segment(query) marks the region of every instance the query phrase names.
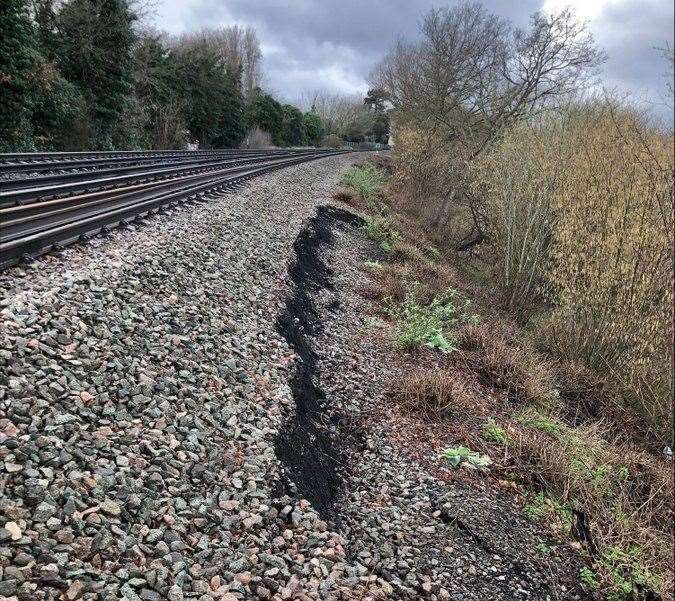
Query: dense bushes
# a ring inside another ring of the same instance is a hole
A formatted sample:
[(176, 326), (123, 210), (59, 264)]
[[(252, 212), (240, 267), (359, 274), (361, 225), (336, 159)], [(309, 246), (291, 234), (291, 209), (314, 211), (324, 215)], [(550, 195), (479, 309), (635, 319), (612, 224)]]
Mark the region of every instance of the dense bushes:
[(32, 75), (36, 62), (33, 26), (29, 18), (27, 4), (20, 0), (9, 0), (0, 13), (0, 76), (0, 151), (14, 149), (21, 151), (30, 149), (32, 145), (30, 126), (30, 119), (34, 97), (34, 84)]
[[(421, 221), (439, 243), (456, 250), (467, 250), (484, 241), (481, 252), (491, 254), (492, 268), (506, 307), (524, 321), (532, 320), (533, 329), (548, 349), (566, 360), (580, 360), (618, 384), (617, 404), (630, 408), (658, 432), (663, 441), (671, 423), (671, 320), (673, 252), (673, 137), (650, 128), (647, 119), (613, 101), (592, 99), (569, 104), (569, 94), (602, 59), (591, 39), (570, 13), (533, 17), (531, 36), (515, 33), (476, 4), (460, 3), (456, 8), (431, 12), (423, 22), (421, 43), (399, 44), (376, 70), (375, 80), (389, 87), (396, 117), (393, 188), (398, 206)], [(491, 39), (492, 34), (507, 42), (513, 34), (520, 40), (514, 65), (534, 63), (522, 73), (506, 74), (490, 61), (485, 68), (513, 92), (516, 104), (502, 107), (505, 97), (486, 84), (488, 77), (464, 68), (512, 51)], [(542, 61), (544, 72), (555, 64), (555, 79), (544, 78), (546, 102), (528, 82), (537, 77), (535, 65)], [(484, 100), (474, 106), (462, 100), (476, 93)], [(544, 40), (549, 57), (541, 57), (538, 44)], [(447, 73), (429, 67), (436, 64), (447, 65)], [(448, 90), (439, 96), (429, 92), (436, 89)]]
[[(490, 160), (480, 161), (471, 175), (490, 175), (481, 182), (486, 208), (503, 211), (506, 217), (488, 221), (489, 237), (476, 253), (428, 253), (429, 239), (412, 225), (407, 215), (394, 209), (408, 204), (397, 197), (396, 189), (382, 189), (377, 204), (361, 202), (355, 206), (368, 213), (363, 231), (382, 247), (385, 232), (396, 232), (395, 252), (385, 252), (380, 261), (363, 265), (371, 281), (361, 293), (374, 302), (377, 315), (390, 318), (394, 346), (417, 349), (405, 358), (406, 371), (391, 384), (391, 398), (404, 411), (422, 420), (432, 439), (453, 440), (493, 459), (492, 473), (504, 484), (504, 477), (529, 499), (523, 510), (527, 516), (551, 526), (559, 536), (576, 538), (592, 560), (580, 576), (585, 588), (601, 588), (611, 600), (648, 599), (654, 591), (668, 598), (672, 589), (672, 465), (659, 455), (669, 432), (668, 395), (661, 395), (662, 409), (634, 386), (625, 386), (639, 361), (624, 364), (621, 377), (601, 365), (592, 369), (576, 360), (576, 356), (590, 364), (580, 348), (568, 356), (555, 347), (548, 333), (552, 323), (573, 332), (575, 325), (558, 321), (554, 281), (560, 259), (552, 259), (551, 247), (556, 243), (555, 230), (580, 210), (569, 196), (560, 201), (554, 193), (542, 203), (549, 186), (539, 187), (548, 172), (557, 183), (573, 175), (542, 167), (541, 173), (531, 167), (536, 161), (556, 161), (563, 144), (560, 116), (513, 129), (490, 153)], [(535, 284), (524, 294), (526, 313), (539, 312), (525, 330), (497, 304), (500, 286), (508, 299), (504, 273), (509, 243), (513, 262), (531, 252), (527, 239), (540, 224), (548, 232), (546, 244), (534, 243), (534, 249), (543, 249)], [(591, 288), (595, 295), (624, 294), (622, 286), (607, 287), (605, 278), (614, 271), (609, 259), (606, 272), (596, 271), (589, 282), (582, 267), (565, 285)], [(588, 222), (578, 223), (580, 243), (597, 246), (588, 256), (605, 251), (630, 259), (629, 247), (601, 246), (593, 237), (592, 214), (587, 214)], [(664, 354), (654, 353), (646, 363), (652, 370), (640, 373), (656, 392), (660, 365), (666, 376), (667, 334), (661, 332)], [(601, 113), (592, 112), (598, 130), (583, 124), (590, 149), (597, 134), (617, 142), (609, 122), (602, 123)], [(544, 207), (550, 218), (509, 218), (510, 208), (494, 206), (507, 201), (523, 205), (514, 212), (527, 216)], [(344, 181), (353, 197), (362, 197), (352, 173), (369, 168), (355, 167)], [(647, 414), (658, 418), (650, 437), (639, 427)], [(582, 316), (585, 310), (600, 320), (599, 308), (570, 305), (571, 311)], [(603, 148), (603, 155), (627, 156), (627, 147)], [(582, 245), (566, 260), (583, 265)], [(640, 397), (652, 414), (626, 402)], [(471, 314), (456, 299), (472, 297)], [(514, 179), (502, 189), (499, 178), (510, 173)], [(636, 208), (627, 218), (631, 220), (649, 212)], [(620, 341), (617, 346), (638, 349), (639, 344)], [(473, 281), (473, 269), (481, 270), (480, 285)], [(669, 292), (653, 290), (652, 302)], [(626, 323), (626, 329), (637, 336), (640, 328)], [(628, 319), (629, 313), (615, 313), (612, 319)], [(671, 276), (665, 273), (660, 285), (667, 286)], [(536, 151), (555, 148), (551, 157)], [(625, 177), (640, 180), (628, 167)], [(608, 114), (614, 127), (623, 122)], [(574, 111), (574, 121), (587, 113)], [(447, 299), (447, 289), (460, 291)], [(510, 163), (520, 157), (525, 166)], [(581, 173), (573, 181), (580, 187)], [(504, 170), (496, 169), (502, 159)]]
[[(472, 290), (491, 319), (490, 327), (458, 333), (451, 379), (470, 382), (485, 414), (499, 421), (505, 473), (538, 490), (533, 515), (563, 509), (569, 530), (571, 513), (590, 524), (583, 542), (611, 599), (648, 598), (653, 590), (672, 597), (672, 466), (659, 454), (672, 444), (673, 352), (673, 133), (657, 130), (647, 117), (609, 98), (595, 99), (583, 92), (583, 81), (603, 59), (572, 13), (534, 15), (530, 32), (517, 32), (475, 3), (461, 3), (426, 15), (418, 41), (398, 44), (374, 72), (374, 82), (388, 88), (394, 105), (394, 158), (389, 219), (404, 237), (398, 245), (435, 243), (443, 252), (439, 268), (458, 272), (458, 290)], [(376, 288), (366, 296), (374, 300), (402, 294), (403, 283), (396, 273), (420, 272), (420, 266), (379, 268)], [(471, 444), (476, 414), (451, 432), (464, 444)], [(426, 237), (399, 225), (412, 219), (424, 226)]]
[(628, 110), (618, 110), (611, 102), (573, 106), (563, 112), (513, 127), (488, 154), (473, 166), (473, 173), (482, 186), (491, 247), (497, 259), (497, 274), (509, 308), (529, 313), (539, 300), (550, 306), (537, 323), (539, 335), (549, 349), (566, 359), (580, 359), (593, 368), (623, 382), (623, 400), (646, 417), (657, 431), (666, 433), (671, 422), (671, 331), (673, 247), (673, 139), (650, 129), (642, 117)]

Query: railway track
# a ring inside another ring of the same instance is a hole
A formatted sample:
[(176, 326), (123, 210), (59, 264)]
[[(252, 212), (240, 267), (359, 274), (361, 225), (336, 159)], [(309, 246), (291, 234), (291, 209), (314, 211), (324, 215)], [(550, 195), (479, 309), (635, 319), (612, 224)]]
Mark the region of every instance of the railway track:
[(93, 236), (184, 202), (202, 199), (259, 175), (281, 168), (335, 154), (342, 151), (314, 150), (292, 150), (254, 151), (227, 150), (217, 151), (118, 152), (21, 154), (0, 155), (0, 176), (10, 176), (0, 180), (0, 270)]

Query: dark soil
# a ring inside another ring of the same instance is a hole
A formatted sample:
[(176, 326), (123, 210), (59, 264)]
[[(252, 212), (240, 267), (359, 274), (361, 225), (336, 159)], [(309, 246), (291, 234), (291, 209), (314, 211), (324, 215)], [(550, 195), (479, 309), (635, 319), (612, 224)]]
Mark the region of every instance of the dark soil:
[[(295, 486), (299, 497), (307, 499), (325, 519), (333, 518), (331, 510), (342, 489), (341, 465), (345, 464), (343, 454), (323, 412), (327, 402), (326, 396), (320, 385), (320, 371), (313, 341), (323, 330), (315, 300), (322, 290), (332, 291), (333, 270), (322, 260), (321, 251), (334, 244), (333, 228), (353, 228), (361, 223), (361, 218), (347, 211), (322, 205), (301, 231), (293, 245), (294, 257), (289, 264), (288, 274), (293, 293), (288, 299), (276, 322), (277, 330), (299, 357), (290, 383), (296, 410), (275, 439), (275, 451), (289, 479)], [(330, 306), (337, 307), (337, 299), (332, 299)]]

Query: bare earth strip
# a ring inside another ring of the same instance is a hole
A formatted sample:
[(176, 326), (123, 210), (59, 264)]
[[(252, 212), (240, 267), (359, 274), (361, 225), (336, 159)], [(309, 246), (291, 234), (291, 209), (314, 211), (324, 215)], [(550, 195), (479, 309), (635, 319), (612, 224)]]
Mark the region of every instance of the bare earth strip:
[[(525, 522), (508, 496), (433, 476), (406, 451), (405, 431), (388, 417), (384, 391), (397, 369), (385, 328), (375, 328), (358, 291), (364, 277), (359, 268), (370, 249), (350, 217), (324, 208), (353, 156), (331, 158), (281, 171), (254, 181), (243, 190), (159, 217), (1, 275), (0, 426), (0, 596), (21, 599), (235, 600), (260, 599), (574, 599), (582, 595), (573, 586), (575, 567), (540, 562), (533, 548), (544, 535)], [(313, 253), (310, 267), (292, 252), (295, 247)], [(301, 428), (302, 449), (283, 433)], [(317, 395), (313, 406), (296, 404), (308, 390)], [(307, 474), (298, 465), (325, 466)], [(300, 295), (302, 302), (289, 314), (289, 304)], [(298, 381), (308, 356), (310, 370)], [(286, 331), (279, 318), (290, 315)]]

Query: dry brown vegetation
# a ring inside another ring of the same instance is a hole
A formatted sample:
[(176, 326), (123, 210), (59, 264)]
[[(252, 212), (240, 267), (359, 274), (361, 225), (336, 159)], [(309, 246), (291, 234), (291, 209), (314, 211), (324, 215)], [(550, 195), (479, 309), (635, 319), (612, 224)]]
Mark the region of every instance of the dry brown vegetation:
[[(583, 90), (604, 58), (581, 23), (568, 10), (556, 15), (534, 15), (529, 31), (519, 31), (474, 3), (462, 2), (452, 8), (431, 11), (424, 20), (418, 41), (399, 43), (373, 73), (374, 83), (391, 94), (394, 148), (386, 202), (380, 201), (367, 235), (377, 241), (385, 256), (365, 294), (386, 317), (388, 306), (415, 298), (410, 314), (430, 326), (431, 336), (416, 338), (437, 351), (437, 370), (420, 370), (420, 354), (409, 354), (411, 374), (395, 386), (392, 396), (404, 410), (425, 415), (430, 428), (445, 428), (450, 440), (498, 457), (494, 471), (536, 489), (527, 513), (577, 537), (592, 563), (582, 582), (613, 600), (649, 598), (650, 591), (669, 599), (673, 590), (673, 465), (660, 451), (673, 443), (673, 133), (657, 130), (646, 115), (610, 98), (590, 98)], [(461, 299), (469, 299), (480, 320), (424, 321), (425, 311), (438, 310), (438, 298)]]
[[(409, 372), (391, 386), (390, 397), (406, 412), (423, 420), (431, 430), (447, 428), (452, 434), (447, 444), (462, 444), (494, 458), (494, 476), (515, 481), (525, 490), (539, 491), (524, 506), (530, 516), (552, 526), (562, 536), (577, 540), (583, 553), (588, 554), (596, 579), (621, 599), (638, 598), (653, 590), (667, 596), (672, 588), (672, 464), (647, 451), (646, 430), (635, 429), (639, 419), (629, 420), (624, 409), (617, 410), (616, 399), (622, 386), (577, 358), (569, 359), (537, 344), (536, 328), (523, 329), (522, 323), (507, 313), (508, 304), (495, 305), (495, 274), (480, 252), (457, 252), (447, 247), (432, 258), (423, 250), (438, 242), (438, 236), (428, 235), (403, 207), (393, 177), (380, 210), (400, 238), (375, 268), (368, 268), (371, 284), (362, 294), (373, 302), (373, 310), (386, 317), (386, 303), (401, 303), (413, 286), (422, 307), (449, 287), (472, 299), (472, 310), (481, 315), (478, 323), (458, 324), (453, 334), (457, 349), (448, 355), (435, 354), (436, 367), (430, 369), (427, 351), (409, 355)], [(362, 211), (370, 210), (352, 189), (347, 188), (339, 194)], [(484, 275), (478, 283), (466, 276), (477, 271)], [(640, 432), (637, 442), (630, 440)]]

